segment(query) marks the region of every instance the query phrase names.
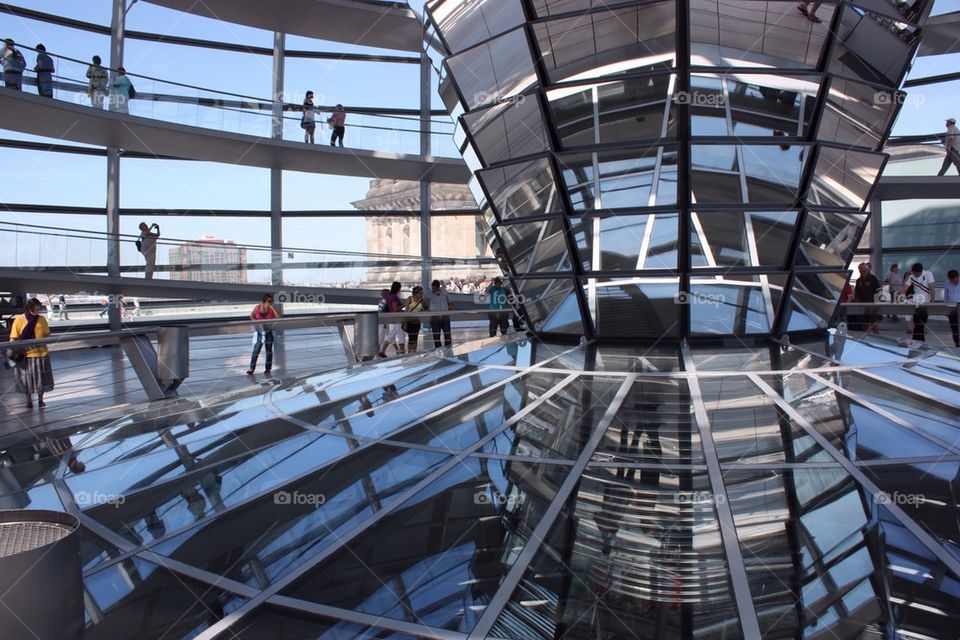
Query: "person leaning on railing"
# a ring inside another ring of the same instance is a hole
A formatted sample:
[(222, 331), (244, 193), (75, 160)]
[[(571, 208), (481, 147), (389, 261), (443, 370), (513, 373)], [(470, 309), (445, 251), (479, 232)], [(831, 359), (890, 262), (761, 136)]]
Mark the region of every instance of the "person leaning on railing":
[(53, 59), (46, 52), (46, 47), (42, 44), (37, 44), (35, 48), (37, 53), (37, 60), (34, 69), (37, 75), (37, 80), (38, 94), (43, 97), (53, 98), (53, 74), (55, 70)]
[(4, 42), (4, 47), (0, 52), (0, 56), (3, 68), (3, 78), (5, 87), (11, 89), (19, 91), (22, 90), (22, 73), (26, 66), (26, 63), (21, 52), (15, 48), (14, 40), (7, 38)]
[[(26, 350), (8, 349), (8, 358), (13, 363), (18, 389), (26, 395), (26, 408), (33, 408), (32, 395), (37, 393), (38, 405), (41, 409), (46, 406), (43, 397), (45, 392), (54, 390), (54, 379), (47, 346), (37, 346)], [(27, 301), (24, 313), (15, 317), (12, 324), (9, 338), (11, 342), (45, 338), (51, 333), (46, 319), (40, 314), (41, 302), (36, 298), (32, 298)]]

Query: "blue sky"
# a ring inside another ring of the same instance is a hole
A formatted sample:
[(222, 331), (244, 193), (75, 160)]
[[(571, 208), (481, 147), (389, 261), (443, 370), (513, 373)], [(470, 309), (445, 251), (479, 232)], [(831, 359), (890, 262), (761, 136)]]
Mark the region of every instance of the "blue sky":
[[(123, 160), (121, 203), (124, 207), (248, 209), (269, 209), (269, 171), (262, 169), (209, 163), (139, 160)], [(127, 40), (124, 66), (131, 72), (265, 98), (271, 94), (271, 59), (264, 56)], [(418, 108), (418, 69), (416, 65), (290, 59), (285, 70), (287, 92), (315, 91), (325, 101), (379, 107)], [(39, 152), (0, 149), (8, 177), (0, 183), (0, 201), (103, 206), (106, 191), (105, 160), (63, 154), (54, 163)], [(272, 33), (197, 17), (138, 1), (128, 13), (127, 28), (134, 30), (272, 47)], [(351, 209), (351, 202), (363, 197), (369, 184), (367, 179), (284, 172), (284, 209)], [(42, 41), (49, 50), (85, 60), (96, 54), (109, 61), (109, 37), (4, 15), (3, 35), (31, 46)], [(939, 129), (946, 115), (960, 118), (957, 82), (913, 90), (900, 115), (894, 134), (930, 133)], [(364, 251), (364, 220), (357, 219), (289, 220), (284, 225), (285, 246)], [(267, 220), (194, 218), (164, 218), (160, 220), (166, 237), (192, 238), (207, 233), (245, 243), (268, 243)], [(101, 24), (109, 24), (112, 0), (19, 0), (18, 5)], [(288, 36), (288, 49), (393, 54), (397, 52)], [(911, 78), (960, 71), (960, 54), (916, 59)], [(38, 215), (29, 217), (30, 223), (104, 231), (102, 217)], [(938, 0), (937, 11), (960, 10), (960, 0)], [(124, 218), (123, 231), (133, 233), (138, 220)], [(10, 131), (2, 131), (2, 137), (43, 140)], [(10, 214), (2, 214), (1, 220), (11, 221)], [(434, 95), (434, 108), (442, 108)]]

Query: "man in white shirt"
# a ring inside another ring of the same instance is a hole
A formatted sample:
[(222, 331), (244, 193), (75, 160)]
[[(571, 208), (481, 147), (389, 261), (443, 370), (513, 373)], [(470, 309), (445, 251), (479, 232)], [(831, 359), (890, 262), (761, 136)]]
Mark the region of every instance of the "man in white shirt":
[(947, 280), (944, 285), (944, 302), (950, 304), (954, 305), (953, 309), (948, 313), (948, 317), (955, 347), (960, 347), (960, 335), (958, 331), (958, 306), (960, 306), (960, 273), (955, 269), (950, 269), (947, 274)]
[[(434, 280), (431, 285), (431, 291), (426, 297), (427, 306), (429, 311), (434, 312), (450, 310), (454, 309), (453, 305), (450, 301), (447, 292), (441, 285), (440, 280)], [(440, 348), (441, 344), (441, 330), (444, 335), (444, 346), (448, 347), (452, 346), (451, 322), (449, 317), (441, 317), (439, 318), (432, 318), (430, 322), (433, 335), (433, 339), (435, 348)]]
[(942, 139), (946, 150), (944, 161), (938, 175), (943, 177), (952, 163), (957, 169), (960, 175), (960, 129), (957, 128), (955, 119), (951, 117), (946, 120), (946, 131)]
[(927, 309), (922, 305), (933, 301), (933, 294), (935, 290), (935, 283), (933, 275), (928, 271), (924, 270), (921, 263), (915, 263), (908, 274), (904, 278), (901, 291), (908, 296), (912, 296), (913, 301), (917, 304), (913, 319), (913, 339), (925, 343), (925, 324), (928, 317)]

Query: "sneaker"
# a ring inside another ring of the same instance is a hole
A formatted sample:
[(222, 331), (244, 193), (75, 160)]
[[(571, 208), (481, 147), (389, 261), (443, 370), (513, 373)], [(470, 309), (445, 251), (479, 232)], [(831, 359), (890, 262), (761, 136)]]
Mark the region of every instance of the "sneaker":
[(251, 369), (246, 371), (246, 375), (253, 375), (254, 373), (255, 372)]

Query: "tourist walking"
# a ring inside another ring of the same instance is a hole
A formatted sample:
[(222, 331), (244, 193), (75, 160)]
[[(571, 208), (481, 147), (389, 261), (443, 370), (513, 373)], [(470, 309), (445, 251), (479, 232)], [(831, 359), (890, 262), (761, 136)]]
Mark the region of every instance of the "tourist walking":
[[(439, 280), (435, 279), (431, 284), (431, 291), (427, 299), (427, 307), (429, 311), (436, 312), (454, 310), (454, 306), (450, 300), (446, 290), (441, 284)], [(447, 347), (452, 346), (451, 323), (449, 316), (442, 316), (438, 318), (434, 317), (430, 321), (433, 336), (434, 348), (440, 348), (441, 344), (441, 331), (444, 338), (443, 344)]]
[(67, 306), (66, 299), (64, 294), (60, 294), (58, 298), (58, 305), (59, 309), (58, 318), (60, 320), (69, 320), (69, 316), (67, 310)]
[(46, 52), (46, 47), (42, 44), (37, 44), (35, 48), (37, 52), (37, 58), (34, 70), (37, 75), (37, 80), (38, 94), (43, 97), (53, 98), (53, 74), (55, 70), (53, 59)]
[[(420, 331), (422, 327), (422, 323), (418, 320), (407, 320), (404, 324), (404, 330), (408, 336), (407, 353), (413, 353), (417, 351)], [(414, 286), (410, 297), (404, 306), (404, 310), (411, 313), (418, 313), (424, 311), (423, 288), (420, 286)]]
[(125, 114), (129, 114), (129, 102), (134, 93), (132, 83), (127, 75), (124, 67), (120, 66), (117, 70), (113, 83), (111, 97), (111, 108), (116, 111)]
[(951, 117), (945, 121), (946, 130), (942, 137), (942, 139), (945, 149), (945, 155), (943, 163), (940, 170), (937, 175), (944, 176), (951, 164), (957, 168), (958, 174), (960, 174), (960, 130), (956, 126), (956, 122), (955, 118)]
[(960, 335), (958, 335), (958, 311), (960, 311), (960, 273), (955, 269), (950, 269), (947, 274), (947, 280), (944, 285), (944, 292), (943, 303), (954, 305), (952, 309), (948, 311), (948, 318), (955, 347), (960, 347)]
[(108, 73), (106, 69), (101, 66), (101, 58), (95, 55), (92, 59), (92, 63), (88, 67), (86, 74), (88, 81), (87, 93), (93, 107), (98, 109), (102, 109), (107, 95), (108, 83)]
[(345, 131), (345, 124), (346, 114), (342, 105), (337, 104), (335, 109), (327, 121), (333, 128), (333, 132), (330, 141), (330, 146), (336, 146), (337, 139), (339, 141), (339, 146), (343, 148), (343, 143)]
[(314, 105), (314, 93), (311, 91), (307, 91), (302, 108), (301, 126), (304, 130), (304, 142), (313, 145), (316, 126), (316, 108)]
[(160, 236), (160, 230), (159, 225), (155, 223), (149, 226), (144, 221), (139, 224), (140, 235), (136, 243), (138, 251), (144, 256), (145, 262), (144, 279), (152, 279), (156, 263), (156, 252), (157, 242)]
[[(508, 291), (503, 285), (500, 277), (495, 277), (486, 292), (491, 310), (503, 310), (507, 308), (508, 296)], [(506, 335), (509, 326), (508, 319), (508, 314), (505, 310), (490, 314), (489, 327), (489, 337), (495, 337), (499, 328), (501, 335)]]
[[(13, 349), (12, 354), (18, 390), (26, 395), (26, 408), (30, 409), (34, 406), (32, 400), (33, 394), (37, 395), (38, 405), (41, 409), (46, 406), (43, 397), (45, 392), (54, 390), (54, 379), (47, 346), (36, 346), (21, 352)], [(48, 337), (51, 333), (46, 319), (40, 314), (41, 302), (36, 298), (32, 298), (27, 301), (24, 313), (15, 317), (12, 323), (9, 336), (10, 341), (39, 339)]]
[[(854, 301), (862, 303), (876, 303), (876, 294), (882, 290), (882, 286), (879, 280), (871, 271), (871, 263), (863, 262), (858, 266), (859, 276), (854, 287)], [(851, 329), (865, 331), (879, 332), (877, 325), (879, 315), (875, 308), (865, 309), (860, 315), (850, 319), (855, 321), (849, 323)]]
[(21, 52), (15, 48), (15, 41), (7, 37), (4, 42), (4, 46), (0, 54), (2, 59), (4, 87), (18, 91), (22, 90), (22, 73), (26, 66), (25, 60)]
[[(406, 336), (402, 328), (402, 323), (388, 323), (379, 352), (379, 356), (383, 358), (387, 357), (386, 349), (393, 344), (398, 354), (404, 353), (405, 347)], [(384, 310), (385, 313), (397, 313), (403, 309), (403, 305), (399, 298), (399, 293), (402, 287), (400, 282), (395, 281), (392, 284), (388, 294), (385, 299)]]
[(928, 316), (928, 311), (923, 305), (932, 301), (932, 296), (935, 289), (935, 282), (932, 273), (923, 269), (923, 264), (915, 263), (905, 278), (902, 285), (902, 292), (908, 296), (912, 296), (913, 302), (917, 305), (913, 317), (913, 339), (925, 343), (925, 326)]
[[(261, 325), (255, 325), (255, 338), (249, 368), (246, 372), (247, 375), (254, 375), (259, 355), (263, 346), (266, 345), (266, 359), (264, 372), (268, 374), (272, 371), (274, 337), (273, 325), (265, 323)], [(249, 316), (250, 320), (274, 320), (280, 318), (280, 313), (273, 305), (273, 295), (268, 293), (262, 297), (262, 302), (253, 309)]]

